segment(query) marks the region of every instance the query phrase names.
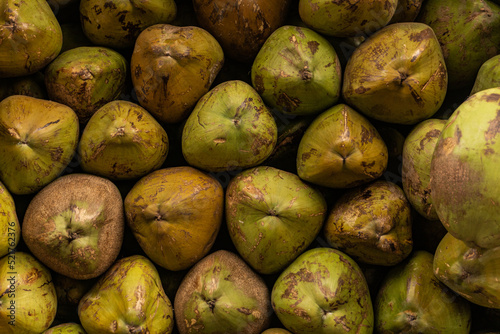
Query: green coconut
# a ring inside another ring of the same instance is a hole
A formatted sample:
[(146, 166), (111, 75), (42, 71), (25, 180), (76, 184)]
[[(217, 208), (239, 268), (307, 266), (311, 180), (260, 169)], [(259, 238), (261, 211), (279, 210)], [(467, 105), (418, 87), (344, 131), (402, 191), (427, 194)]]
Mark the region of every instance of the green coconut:
[(323, 37), (311, 29), (288, 25), (281, 27), (274, 31), (261, 48), (254, 61), (251, 70), (251, 77), (253, 86), (262, 97), (266, 104), (288, 114), (299, 115), (305, 115), (316, 114), (323, 111), (337, 102), (339, 98), (342, 78), (341, 73), (340, 61), (333, 46)]
[(287, 172), (272, 167), (260, 166), (243, 171), (231, 179), (226, 191), (226, 220), (230, 236), (237, 250), (244, 260), (256, 271), (263, 274), (277, 273), (285, 268), (289, 264), (311, 244), (320, 231), (327, 213), (327, 204), (322, 194), (316, 189), (305, 183), (295, 174)]
[(428, 119), (415, 126), (407, 136), (404, 143), (402, 157), (402, 185), (406, 195), (413, 208), (421, 215), (427, 219), (432, 220), (437, 220), (439, 219), (435, 210), (432, 199), (430, 185), (430, 174), (431, 162), (435, 147), (442, 130), (446, 124), (446, 120), (436, 119)]
[(299, 144), (296, 163), (298, 176), (304, 180), (319, 185), (334, 188), (351, 188), (376, 179), (384, 173), (388, 162), (388, 153), (387, 146), (374, 126), (363, 116), (347, 105), (339, 104), (328, 109), (316, 117), (306, 130)]
[(442, 334), (446, 333), (468, 334), (471, 327), (471, 309), (468, 301), (458, 296), (444, 284), (438, 280), (433, 271), (433, 255), (425, 251), (417, 251), (407, 260), (389, 271), (381, 284), (374, 304), (375, 308), (375, 319), (377, 334), (410, 333)]
[(474, 84), (470, 93), (472, 95), (478, 92), (489, 88), (500, 87), (500, 54), (489, 59), (482, 64), (476, 76)]
[(441, 106), (446, 95), (448, 79), (446, 67), (440, 45), (431, 27), (421, 23), (412, 22), (390, 24), (368, 38), (361, 44), (355, 50), (348, 60), (344, 72), (342, 94), (347, 104), (358, 110), (367, 116), (385, 122), (399, 124), (415, 124), (434, 115)]
[(93, 113), (107, 103), (118, 98), (124, 92), (128, 71), (128, 62), (120, 53), (108, 48), (93, 46), (82, 46), (63, 52), (52, 62), (48, 65), (44, 73), (45, 85), (50, 99), (69, 106), (76, 112), (81, 123), (86, 123)]
[(433, 263), (434, 273), (438, 279), (455, 292), (472, 303), (488, 308), (496, 309), (500, 309), (500, 282), (498, 278), (500, 270), (500, 246), (488, 249), (469, 246), (449, 233), (441, 240), (436, 250)]
[(218, 41), (209, 33), (205, 30), (196, 26), (175, 26), (167, 24), (157, 24), (144, 30), (137, 38), (131, 58), (131, 65), (132, 83), (140, 105), (149, 111), (159, 122), (169, 124), (178, 123), (186, 119), (200, 98), (210, 90), (211, 86), (224, 63), (224, 54)]
[(442, 49), (449, 77), (449, 89), (458, 89), (471, 86), (481, 65), (490, 58), (500, 53), (500, 5), (491, 0), (427, 0), (423, 5), (417, 20), (430, 26), (435, 33)]
[(430, 177), (430, 186), (433, 205), (441, 222), (452, 235), (462, 240), (471, 247), (479, 246), (485, 248), (496, 247), (500, 245), (500, 204), (500, 187), (495, 186), (500, 183), (500, 174), (497, 169), (500, 164), (500, 136), (500, 115), (498, 111), (500, 104), (500, 87), (484, 90), (472, 95), (457, 108), (447, 121), (437, 142), (431, 162)]
[(396, 11), (398, 0), (363, 0), (354, 2), (350, 1), (310, 0), (300, 0), (298, 6), (299, 13), (300, 17), (305, 24), (320, 33), (337, 37), (350, 37), (360, 35), (368, 35), (387, 25)]
[(273, 151), (277, 141), (277, 126), (272, 114), (259, 95), (250, 84), (238, 80), (230, 80), (215, 87), (200, 99), (186, 121), (182, 133), (182, 153), (188, 164), (210, 172), (249, 168), (258, 165), (267, 159)]
[(329, 245), (344, 252), (359, 262), (376, 265), (393, 266), (404, 260), (411, 252), (413, 248), (411, 207), (402, 189), (394, 183), (383, 180), (376, 181), (353, 189), (347, 190), (332, 206), (324, 225), (323, 234)]
[(12, 254), (0, 258), (0, 292), (0, 326), (3, 334), (38, 334), (43, 332), (48, 329), (55, 320), (57, 308), (57, 298), (50, 270), (47, 268), (36, 258), (29, 253), (19, 251)]
[(268, 288), (262, 277), (253, 271), (241, 257), (227, 250), (218, 250), (208, 255), (196, 263), (185, 276), (177, 291), (174, 302), (174, 308), (177, 327), (180, 334), (211, 334), (228, 333), (259, 334), (269, 326), (272, 312)]
[(0, 179), (12, 194), (30, 194), (35, 193), (62, 174), (71, 161), (76, 151), (79, 135), (79, 124), (77, 114), (69, 107), (57, 102), (20, 95), (14, 95), (0, 101), (0, 157)]
[(149, 173), (160, 168), (167, 158), (169, 147), (168, 135), (164, 129), (147, 110), (134, 103), (117, 99), (108, 103), (95, 112), (86, 125), (83, 131), (79, 142), (78, 151), (83, 171), (115, 180), (134, 179), (144, 176)]
[(163, 333), (168, 334), (172, 333), (174, 325), (174, 314), (171, 302), (164, 292), (157, 269), (149, 259), (141, 255), (135, 255), (119, 259), (101, 276), (97, 282), (81, 299), (78, 306), (78, 313), (81, 324), (87, 333)]
[(373, 333), (374, 313), (369, 290), (365, 276), (355, 261), (343, 252), (330, 248), (319, 247), (306, 251), (292, 262), (279, 276), (274, 283), (271, 294), (272, 307), (282, 324), (291, 332), (304, 334), (309, 333), (319, 334), (352, 332), (362, 334)]
[(127, 223), (142, 249), (151, 260), (163, 268), (174, 271), (184, 270), (189, 268), (210, 252), (219, 231), (223, 218), (224, 192), (220, 183), (213, 177), (199, 170), (189, 166), (162, 168), (147, 174), (134, 184), (132, 188), (125, 197), (124, 204)]
[(142, 31), (152, 25), (169, 23), (176, 17), (177, 11), (177, 7), (174, 0), (109, 0), (105, 1), (97, 0), (81, 0), (79, 7), (82, 27), (85, 34), (93, 44), (113, 48), (129, 48), (133, 47), (137, 38)]
[(35, 73), (42, 69), (54, 59), (59, 53), (62, 47), (63, 37), (60, 25), (47, 1), (45, 0), (4, 0), (0, 5), (0, 78), (6, 78), (23, 76)]

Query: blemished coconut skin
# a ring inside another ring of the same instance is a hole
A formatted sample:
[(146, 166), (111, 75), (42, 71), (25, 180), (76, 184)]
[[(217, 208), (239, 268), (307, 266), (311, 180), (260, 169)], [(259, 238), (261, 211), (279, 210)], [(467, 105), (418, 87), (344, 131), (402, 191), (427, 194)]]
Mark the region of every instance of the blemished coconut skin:
[(224, 194), (222, 186), (216, 179), (201, 171), (189, 166), (162, 168), (143, 177), (134, 185), (125, 198), (124, 203), (127, 222), (132, 232), (144, 251), (151, 260), (163, 268), (174, 271), (183, 270), (192, 266), (209, 252), (216, 238), (221, 225), (223, 216)]
[(82, 326), (88, 334), (97, 333), (162, 333), (169, 334), (173, 331), (174, 323), (174, 316), (171, 302), (164, 292), (158, 272), (153, 263), (147, 258), (141, 255), (134, 255), (117, 260), (99, 279), (89, 292), (82, 297), (78, 306), (78, 314)]
[(251, 75), (252, 85), (262, 97), (266, 104), (288, 114), (297, 115), (305, 115), (318, 114), (336, 103), (340, 96), (342, 74), (340, 62), (334, 47), (323, 36), (308, 28), (287, 25), (281, 27), (274, 31), (261, 48), (251, 67)]
[(50, 328), (41, 334), (87, 334), (83, 327), (79, 324), (77, 323), (63, 323), (56, 326)]
[(392, 182), (381, 180), (346, 191), (333, 205), (324, 224), (323, 233), (325, 239), (331, 246), (344, 252), (358, 261), (363, 263), (386, 266), (392, 266), (398, 264), (410, 254), (413, 248), (411, 206), (401, 188)]
[(28, 1), (20, 0), (4, 0), (0, 5), (0, 39), (2, 42), (0, 45), (0, 78), (8, 78), (28, 75), (37, 72), (42, 69), (54, 59), (60, 52), (62, 45), (62, 32), (59, 23), (46, 0), (32, 0)]
[(388, 153), (387, 146), (374, 126), (363, 116), (347, 105), (343, 104), (338, 104), (318, 115), (306, 130), (299, 144), (296, 163), (298, 176), (305, 181), (330, 188), (351, 188), (374, 180), (381, 176), (387, 167), (388, 159)]
[(78, 116), (80, 123), (86, 123), (97, 110), (107, 103), (118, 98), (124, 92), (128, 71), (129, 64), (123, 55), (109, 48), (90, 46), (86, 47), (82, 46), (71, 49), (62, 53), (52, 62), (48, 65), (44, 72), (45, 86), (50, 99), (67, 105), (73, 109)]
[(6, 187), (0, 182), (0, 258), (15, 250), (21, 238), (21, 228), (17, 214), (16, 205), (12, 196)]
[(167, 24), (157, 24), (144, 30), (137, 38), (131, 58), (131, 73), (132, 81), (139, 104), (149, 111), (161, 123), (177, 123), (183, 121), (190, 113), (197, 102), (210, 88), (224, 62), (224, 53), (218, 41), (204, 29), (194, 26), (186, 26), (180, 27)]
[(489, 88), (500, 87), (500, 55), (496, 55), (484, 62), (481, 66), (476, 76), (474, 84), (470, 93), (472, 95), (478, 92)]
[(12, 194), (31, 194), (35, 193), (62, 174), (75, 154), (79, 135), (79, 126), (77, 114), (69, 107), (54, 101), (40, 99), (22, 95), (14, 95), (4, 99), (0, 103), (0, 160), (0, 179)]
[(139, 1), (131, 0), (109, 0), (105, 1), (97, 0), (81, 0), (79, 8), (82, 27), (85, 34), (90, 41), (94, 44), (118, 49), (127, 48), (132, 48), (139, 34), (148, 27), (157, 24), (163, 24), (168, 23), (175, 19), (177, 12), (176, 2), (173, 0), (143, 0)]
[(434, 115), (442, 105), (448, 88), (448, 79), (446, 65), (440, 45), (432, 29), (423, 23), (413, 22), (406, 22), (392, 24), (383, 28), (366, 40), (356, 49), (348, 60), (344, 72), (342, 94), (347, 104), (358, 110), (367, 116), (385, 122), (399, 124), (415, 124)]
[(500, 104), (500, 86), (481, 91), (471, 96), (458, 107), (448, 119), (441, 133), (435, 148), (431, 162), (430, 177), (430, 184), (432, 200), (439, 219), (450, 233), (472, 247), (478, 246), (484, 248), (497, 247), (500, 243), (500, 205), (500, 188), (496, 186), (500, 181), (500, 174), (498, 168), (500, 161), (500, 142), (499, 138), (500, 118), (498, 111)]
[(246, 169), (260, 164), (268, 158), (276, 145), (278, 132), (277, 125), (270, 110), (264, 103), (260, 96), (251, 85), (239, 80), (231, 80), (221, 83), (212, 89), (200, 99), (186, 121), (182, 131), (182, 153), (188, 164), (201, 169), (212, 172), (230, 170)]
[(470, 332), (471, 322), (471, 312), (469, 302), (457, 295), (435, 277), (433, 269), (433, 254), (425, 251), (416, 251), (407, 260), (390, 270), (383, 280), (374, 303), (375, 311), (375, 327), (380, 334), (401, 333), (458, 333), (466, 334)]
[[(18, 251), (14, 253), (0, 258), (0, 291), (3, 291), (0, 295), (0, 327), (5, 334), (39, 334), (49, 328), (55, 319), (57, 307), (57, 298), (50, 270), (43, 265), (40, 261), (28, 252)], [(14, 310), (12, 314), (12, 307)]]
[(387, 25), (390, 21), (396, 10), (398, 0), (363, 0), (354, 2), (344, 1), (314, 0), (300, 0), (298, 6), (300, 17), (305, 24), (320, 33), (337, 37), (342, 37), (365, 36), (374, 32)]
[(449, 89), (455, 90), (467, 87), (473, 84), (478, 70), (483, 63), (490, 58), (500, 53), (500, 4), (489, 0), (427, 0), (423, 5), (417, 20), (430, 26), (434, 31), (441, 46), (446, 65), (449, 78)]
[(269, 326), (272, 311), (268, 288), (262, 277), (255, 273), (238, 255), (226, 250), (219, 250), (208, 255), (195, 264), (183, 279), (177, 291), (174, 302), (175, 319), (180, 334), (195, 333), (211, 334), (226, 333), (259, 334)]
[(438, 119), (428, 119), (416, 125), (407, 136), (403, 145), (402, 162), (402, 185), (406, 195), (413, 208), (421, 215), (427, 219), (432, 220), (439, 220), (433, 204), (430, 186), (430, 174), (431, 162), (435, 147), (442, 130), (446, 124), (446, 120)]
[(167, 158), (169, 147), (169, 139), (165, 130), (148, 111), (136, 104), (128, 101), (119, 100), (108, 103), (95, 112), (84, 128), (79, 142), (78, 151), (83, 171), (105, 177), (114, 180), (127, 180), (139, 178), (161, 167)]
[(373, 308), (367, 282), (363, 273), (355, 261), (343, 252), (331, 248), (319, 247), (304, 252), (289, 265), (279, 276), (274, 283), (271, 294), (272, 307), (281, 322), (289, 330), (294, 333), (312, 333), (317, 334), (353, 332), (362, 334), (373, 332), (374, 318)]
[(75, 279), (89, 279), (99, 276), (110, 267), (117, 257), (122, 245), (125, 221), (123, 211), (123, 203), (121, 195), (117, 187), (109, 180), (101, 177), (87, 174), (74, 173), (60, 177), (39, 191), (30, 202), (25, 212), (22, 228), (23, 239), (32, 253), (48, 267), (56, 272)]
[(327, 213), (327, 204), (321, 192), (302, 181), (297, 175), (271, 167), (260, 166), (242, 171), (232, 179), (227, 187), (225, 204), (226, 216), (226, 221), (232, 241), (241, 256), (253, 269), (262, 274), (269, 274), (278, 272), (283, 269), (310, 245), (321, 229)]
[(467, 244), (448, 233), (441, 241), (436, 250), (434, 257), (433, 268), (435, 276), (452, 290), (470, 302), (487, 308), (500, 309), (500, 283), (498, 279), (498, 266), (500, 258), (500, 246), (487, 249), (481, 248), (469, 247)]
[(230, 0), (193, 0), (193, 6), (197, 21), (204, 28), (212, 34), (220, 43), (227, 57), (245, 63), (251, 63), (268, 37), (278, 28), (284, 24), (290, 6), (293, 1), (289, 0), (277, 0), (273, 1), (263, 0), (242, 0), (238, 1)]

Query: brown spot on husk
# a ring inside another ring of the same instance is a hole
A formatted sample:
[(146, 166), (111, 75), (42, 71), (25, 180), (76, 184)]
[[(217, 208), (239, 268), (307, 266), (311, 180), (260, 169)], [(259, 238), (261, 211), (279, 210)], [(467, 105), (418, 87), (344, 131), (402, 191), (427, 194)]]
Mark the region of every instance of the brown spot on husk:
[(256, 91), (260, 94), (262, 94), (264, 91), (265, 90), (262, 76), (260, 75), (256, 75), (254, 79), (254, 83)]
[(433, 33), (432, 29), (428, 28), (418, 32), (417, 32), (410, 34), (409, 39), (414, 42), (421, 42), (428, 39), (433, 38)]
[(497, 112), (496, 117), (489, 122), (489, 124), (488, 128), (485, 133), (485, 139), (488, 143), (488, 141), (492, 141), (500, 131), (500, 110), (497, 110)]
[(317, 51), (319, 47), (319, 43), (316, 41), (309, 41), (307, 44), (309, 49), (310, 49), (312, 54), (314, 55)]

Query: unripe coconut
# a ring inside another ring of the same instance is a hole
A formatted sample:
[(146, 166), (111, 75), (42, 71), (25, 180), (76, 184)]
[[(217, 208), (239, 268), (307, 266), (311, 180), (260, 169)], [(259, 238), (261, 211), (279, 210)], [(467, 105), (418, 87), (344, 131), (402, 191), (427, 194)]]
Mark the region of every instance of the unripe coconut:
[(439, 220), (433, 204), (430, 185), (430, 177), (431, 161), (437, 142), (442, 130), (446, 124), (446, 120), (436, 119), (428, 119), (415, 126), (407, 136), (404, 143), (402, 158), (402, 185), (406, 195), (413, 208), (421, 215), (427, 219), (432, 220)]
[(136, 40), (140, 33), (149, 26), (168, 23), (176, 17), (177, 11), (175, 0), (143, 0), (139, 1), (131, 0), (109, 0), (105, 1), (97, 0), (81, 0), (79, 9), (80, 11), (81, 23), (85, 34), (93, 44), (115, 48), (128, 48), (133, 47)]
[(39, 191), (30, 202), (24, 216), (22, 228), (23, 240), (33, 254), (52, 270), (69, 277), (77, 279), (87, 279), (99, 276), (116, 260), (122, 244), (124, 227), (123, 203), (121, 195), (117, 187), (107, 179), (92, 175), (75, 173), (60, 177)]
[(345, 104), (339, 104), (328, 109), (316, 117), (304, 134), (299, 144), (297, 156), (297, 168), (298, 176), (306, 181), (332, 188), (347, 188), (354, 187), (373, 180), (381, 176), (387, 167), (388, 159), (387, 147), (375, 127), (363, 116)]
[(360, 35), (369, 35), (374, 32), (387, 25), (390, 21), (396, 10), (398, 0), (359, 0), (354, 2), (348, 1), (314, 0), (300, 0), (298, 6), (299, 13), (300, 17), (305, 24), (320, 33), (337, 37), (350, 37)]
[(417, 251), (407, 260), (389, 271), (383, 280), (374, 303), (375, 309), (375, 320), (377, 332), (381, 334), (400, 333), (445, 333), (468, 334), (471, 326), (471, 311), (469, 303), (464, 299), (458, 296), (435, 277), (433, 269), (433, 255), (425, 251)]
[(288, 0), (241, 0), (237, 1), (231, 0), (193, 0), (193, 5), (197, 20), (201, 26), (212, 34), (220, 43), (226, 55), (231, 58), (240, 62), (249, 63), (253, 60), (266, 40), (274, 30), (282, 26), (286, 18), (290, 4), (294, 1)]
[(277, 142), (277, 126), (273, 116), (256, 91), (247, 83), (237, 80), (231, 80), (220, 84), (211, 90), (200, 99), (186, 121), (182, 134), (182, 153), (187, 162), (192, 166), (209, 171), (220, 171), (236, 169), (246, 169), (260, 164), (270, 156)]
[(430, 26), (434, 31), (442, 49), (448, 73), (450, 89), (460, 89), (473, 84), (478, 70), (483, 63), (490, 58), (500, 53), (500, 5), (488, 0), (426, 0), (422, 8), (417, 20)]
[(89, 292), (81, 298), (78, 308), (78, 313), (82, 326), (87, 333), (159, 333), (170, 334), (173, 330), (174, 324), (172, 304), (163, 290), (158, 272), (152, 262), (147, 258), (141, 255), (134, 255), (117, 260), (99, 279)]
[(221, 225), (223, 216), (224, 192), (219, 182), (212, 177), (194, 168), (186, 166), (161, 169), (153, 172), (140, 179), (127, 194), (124, 203), (127, 222), (139, 244), (150, 259), (157, 264), (167, 269), (176, 271), (186, 269), (193, 265), (209, 252), (215, 240)]
[(169, 148), (168, 135), (164, 129), (145, 109), (134, 103), (120, 100), (118, 101), (111, 101), (96, 111), (84, 128), (79, 142), (78, 153), (81, 159), (82, 169), (87, 172), (115, 180), (132, 179), (141, 177), (161, 167), (166, 159)]
[(68, 322), (70, 323), (63, 323), (56, 326), (50, 328), (41, 334), (87, 334), (83, 327), (80, 324), (72, 322)]
[(21, 234), (21, 226), (20, 226), (16, 210), (16, 205), (11, 195), (6, 187), (0, 182), (0, 258), (8, 254), (14, 252), (20, 240)]
[(46, 90), (50, 99), (69, 106), (75, 111), (78, 116), (80, 123), (86, 123), (95, 111), (107, 103), (118, 98), (123, 93), (128, 73), (128, 62), (120, 53), (107, 48), (92, 46), (88, 47), (78, 47), (64, 52), (48, 65), (44, 73)]
[(500, 246), (500, 186), (500, 175), (498, 167), (500, 163), (500, 115), (498, 111), (500, 104), (500, 87), (481, 91), (471, 96), (458, 107), (449, 118), (442, 131), (432, 157), (430, 173), (430, 184), (432, 200), (439, 219), (450, 233), (472, 247), (477, 246), (486, 248)]
[(309, 250), (301, 255), (285, 269), (275, 281), (271, 294), (272, 306), (282, 324), (291, 332), (304, 334), (335, 333), (354, 332), (352, 333), (367, 334), (373, 332), (374, 314), (370, 294), (366, 280), (359, 266), (347, 255), (335, 249), (319, 247)]
[(167, 24), (158, 24), (144, 30), (137, 38), (131, 58), (131, 64), (132, 82), (140, 104), (162, 123), (178, 123), (187, 117), (197, 102), (210, 88), (224, 62), (224, 55), (221, 47), (216, 39), (204, 29), (195, 26), (179, 27)]
[(58, 177), (68, 165), (76, 151), (79, 134), (79, 126), (77, 114), (68, 106), (52, 101), (44, 100), (22, 95), (14, 95), (0, 101), (0, 163), (0, 179), (12, 194), (33, 194)]
[(365, 263), (378, 265), (391, 266), (400, 262), (410, 254), (413, 248), (411, 207), (402, 189), (390, 181), (379, 180), (372, 183), (346, 191), (333, 205), (324, 226), (323, 233), (328, 244), (346, 253), (358, 261)]
[(180, 334), (192, 334), (196, 333), (211, 334), (226, 333), (259, 334), (269, 326), (272, 312), (268, 289), (263, 279), (252, 270), (240, 257), (233, 253), (225, 250), (219, 250), (208, 255), (195, 264), (183, 279), (175, 296), (174, 307), (177, 328)]
[(0, 5), (0, 50), (0, 78), (5, 78), (29, 75), (39, 71), (52, 61), (60, 52), (62, 45), (62, 32), (59, 23), (46, 0), (4, 0)]
[(321, 229), (327, 213), (327, 205), (323, 196), (318, 190), (303, 182), (297, 175), (270, 167), (260, 166), (241, 172), (231, 180), (226, 191), (226, 220), (230, 236), (236, 248), (244, 260), (256, 271), (263, 274), (271, 274), (282, 270), (310, 245)]
[(478, 92), (489, 88), (500, 87), (500, 54), (489, 59), (482, 64), (476, 76), (474, 84), (470, 93), (472, 95)]
[(498, 278), (500, 259), (500, 246), (489, 249), (470, 247), (467, 244), (448, 233), (441, 241), (436, 250), (433, 263), (434, 273), (438, 279), (454, 291), (469, 301), (473, 303), (487, 308), (500, 309), (500, 282)]
[(425, 24), (412, 22), (390, 24), (370, 37), (357, 48), (348, 60), (344, 73), (342, 93), (347, 103), (369, 117), (389, 123), (404, 124), (415, 124), (435, 114), (441, 106), (446, 95), (448, 79), (445, 62), (438, 39), (431, 28)]
[(293, 115), (301, 115), (316, 114), (323, 111), (337, 102), (340, 96), (341, 80), (341, 69), (339, 59), (333, 46), (323, 37), (311, 29), (294, 26), (283, 26), (274, 31), (261, 48), (254, 61), (251, 70), (252, 85), (261, 96), (268, 106)]
[(50, 327), (56, 316), (57, 304), (56, 292), (52, 280), (50, 271), (34, 257), (30, 254), (25, 252), (16, 252), (0, 258), (0, 292), (0, 326), (3, 334), (38, 334), (43, 332)]

